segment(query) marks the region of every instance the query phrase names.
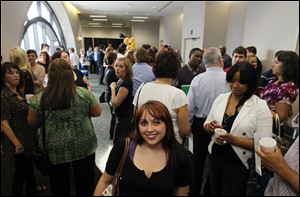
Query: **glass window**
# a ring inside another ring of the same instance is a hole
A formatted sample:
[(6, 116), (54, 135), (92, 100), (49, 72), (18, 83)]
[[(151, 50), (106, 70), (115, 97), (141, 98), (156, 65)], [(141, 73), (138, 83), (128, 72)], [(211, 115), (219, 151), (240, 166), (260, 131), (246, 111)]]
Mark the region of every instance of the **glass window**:
[[(29, 45), (30, 49), (35, 49), (36, 48), (35, 45), (34, 35), (33, 30), (33, 26), (31, 26), (28, 28), (28, 32), (26, 33), (28, 33), (29, 41)], [(26, 52), (28, 50), (27, 48)]]
[(37, 1), (33, 2), (29, 10), (27, 15), (29, 20), (34, 19), (32, 18), (38, 17), (38, 13), (37, 2), (35, 2)]
[(21, 43), (21, 47), (25, 50), (31, 49), (35, 49), (39, 54), (41, 50), (40, 46), (42, 43), (46, 43), (50, 46), (49, 49), (49, 54), (54, 53), (57, 46), (61, 46), (66, 48), (65, 41), (61, 28), (56, 16), (51, 8), (47, 2), (43, 1), (33, 1), (31, 6), (24, 21), (24, 29), (23, 38)]
[(41, 5), (41, 11), (42, 17), (48, 21), (50, 24), (50, 13), (48, 9), (47, 9), (43, 3)]
[(39, 25), (37, 25), (37, 29), (38, 35), (37, 34), (39, 42), (40, 43), (44, 43), (43, 38), (43, 34), (42, 27)]

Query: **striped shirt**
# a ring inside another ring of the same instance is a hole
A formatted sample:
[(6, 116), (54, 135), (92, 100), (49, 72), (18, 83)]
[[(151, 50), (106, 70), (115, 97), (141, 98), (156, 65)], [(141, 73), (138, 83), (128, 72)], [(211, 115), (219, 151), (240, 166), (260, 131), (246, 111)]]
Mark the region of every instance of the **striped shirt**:
[[(290, 187), (288, 183), (282, 178), (277, 174), (274, 174), (274, 177), (270, 179), (270, 180), (264, 194), (266, 195), (264, 196), (298, 196), (298, 193)], [(299, 135), (284, 157), (284, 159), (291, 169), (298, 173), (299, 175)]]

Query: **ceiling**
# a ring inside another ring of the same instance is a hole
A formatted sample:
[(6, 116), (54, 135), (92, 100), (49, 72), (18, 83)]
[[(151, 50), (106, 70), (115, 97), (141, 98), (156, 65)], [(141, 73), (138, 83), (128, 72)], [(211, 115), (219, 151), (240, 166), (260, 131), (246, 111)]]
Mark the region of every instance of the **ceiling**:
[[(121, 28), (131, 28), (132, 23), (131, 20), (133, 16), (146, 17), (150, 17), (147, 19), (142, 19), (146, 22), (150, 22), (157, 21), (161, 18), (168, 15), (177, 13), (183, 11), (184, 6), (192, 1), (69, 1), (72, 5), (76, 7), (80, 12), (79, 16), (81, 21), (81, 26), (84, 27), (98, 26), (111, 28), (113, 23), (122, 23)], [(107, 16), (108, 21), (93, 21), (89, 15), (103, 15)], [(88, 24), (90, 23), (100, 23), (98, 24)]]

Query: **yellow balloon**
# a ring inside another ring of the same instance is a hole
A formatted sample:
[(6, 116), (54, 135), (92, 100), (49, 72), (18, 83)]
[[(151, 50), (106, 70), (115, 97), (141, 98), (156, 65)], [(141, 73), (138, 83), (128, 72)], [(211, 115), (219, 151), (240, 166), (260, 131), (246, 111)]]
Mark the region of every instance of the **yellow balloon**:
[(124, 42), (127, 46), (129, 44), (129, 40), (131, 40), (127, 37), (125, 39), (124, 37)]
[(129, 41), (131, 43), (135, 43), (135, 38), (133, 37), (131, 37)]
[(136, 43), (131, 43), (130, 47), (131, 45), (131, 49), (136, 49)]

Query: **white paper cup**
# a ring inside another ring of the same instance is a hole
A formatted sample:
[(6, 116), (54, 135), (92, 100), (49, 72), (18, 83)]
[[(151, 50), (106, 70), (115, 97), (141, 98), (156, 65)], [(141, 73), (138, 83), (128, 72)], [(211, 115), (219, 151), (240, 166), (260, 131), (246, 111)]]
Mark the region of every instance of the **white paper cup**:
[(214, 131), (214, 133), (215, 137), (219, 137), (219, 136), (224, 134), (228, 132), (227, 131), (223, 129), (219, 128), (215, 128)]
[(35, 94), (27, 94), (25, 95), (26, 101), (29, 105), (30, 101), (34, 95)]
[(260, 149), (264, 152), (274, 152), (276, 147), (277, 142), (276, 141), (276, 140), (270, 137), (264, 137), (260, 139), (259, 142)]
[[(215, 128), (214, 130), (214, 134), (215, 138), (219, 137), (219, 136), (224, 134), (227, 133), (226, 130), (219, 128)], [(215, 139), (215, 143), (219, 144), (220, 145), (226, 144), (227, 143), (224, 139), (223, 144), (218, 143)]]

